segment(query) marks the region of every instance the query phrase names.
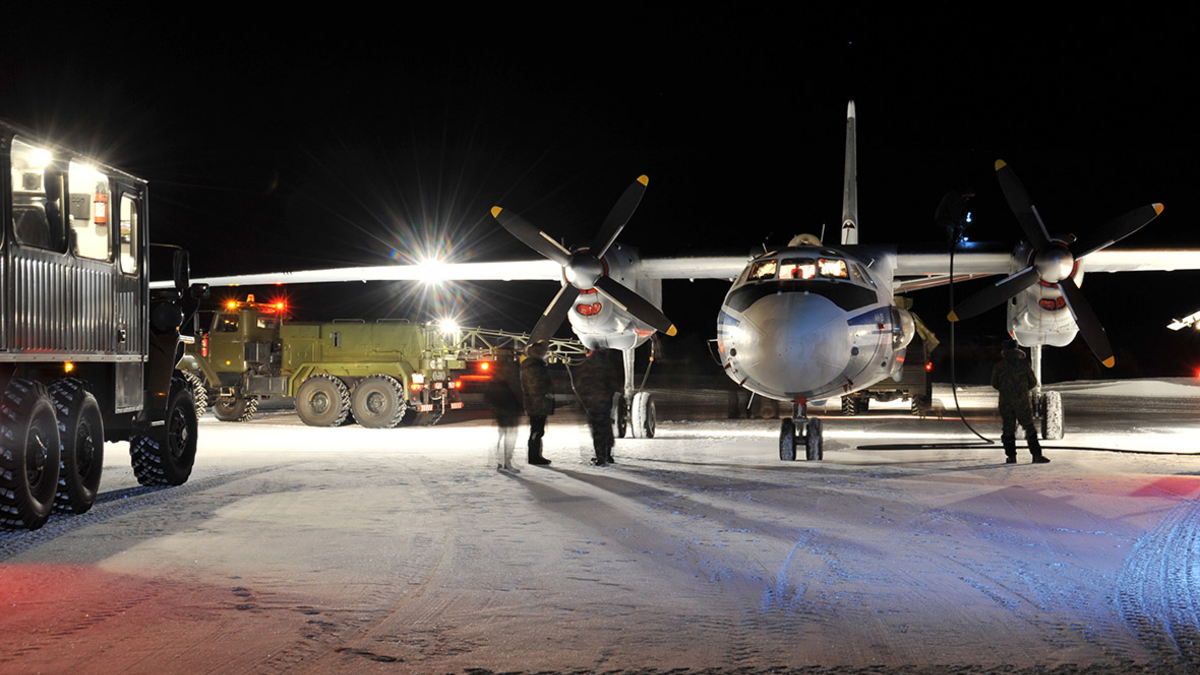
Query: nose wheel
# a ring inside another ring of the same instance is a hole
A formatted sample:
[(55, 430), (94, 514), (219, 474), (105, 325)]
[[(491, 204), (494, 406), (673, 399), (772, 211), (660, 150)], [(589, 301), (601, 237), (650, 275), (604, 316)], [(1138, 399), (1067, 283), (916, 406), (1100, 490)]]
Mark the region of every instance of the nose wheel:
[(815, 461), (823, 459), (822, 438), (822, 427), (820, 418), (805, 416), (806, 406), (802, 400), (798, 400), (796, 405), (797, 415), (790, 419), (785, 419), (781, 422), (780, 441), (780, 460), (785, 461), (795, 461), (798, 451), (803, 451), (806, 460)]

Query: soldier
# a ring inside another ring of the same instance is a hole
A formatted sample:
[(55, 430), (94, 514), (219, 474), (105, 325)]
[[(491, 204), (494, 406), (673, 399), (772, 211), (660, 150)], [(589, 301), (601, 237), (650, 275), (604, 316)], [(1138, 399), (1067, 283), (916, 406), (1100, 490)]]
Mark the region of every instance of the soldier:
[(512, 464), (512, 458), (517, 436), (517, 427), (522, 410), (520, 381), (511, 347), (500, 347), (496, 352), (495, 367), (485, 393), (485, 398), (492, 407), (499, 431), (495, 458), (497, 469), (514, 473), (520, 473)]
[(530, 425), (530, 433), (528, 441), (528, 464), (544, 466), (551, 464), (550, 460), (543, 458), (542, 451), (547, 417), (554, 413), (554, 401), (552, 387), (544, 359), (548, 346), (546, 341), (540, 341), (527, 346), (526, 357), (520, 366), (520, 374), (525, 410), (529, 417)]
[(577, 392), (586, 410), (591, 431), (595, 453), (592, 463), (597, 466), (613, 463), (612, 452), (614, 443), (611, 414), (614, 397), (618, 387), (617, 378), (613, 368), (609, 349), (600, 348), (590, 352), (578, 371)]
[(1006, 463), (1016, 463), (1015, 433), (1017, 422), (1023, 427), (1033, 463), (1049, 463), (1049, 459), (1043, 456), (1033, 419), (1029, 392), (1038, 384), (1024, 351), (1020, 350), (1015, 340), (1005, 341), (1002, 351), (1002, 359), (993, 369), (991, 381), (992, 386), (999, 391), (999, 410), (1002, 420), (1002, 441), (1006, 457)]

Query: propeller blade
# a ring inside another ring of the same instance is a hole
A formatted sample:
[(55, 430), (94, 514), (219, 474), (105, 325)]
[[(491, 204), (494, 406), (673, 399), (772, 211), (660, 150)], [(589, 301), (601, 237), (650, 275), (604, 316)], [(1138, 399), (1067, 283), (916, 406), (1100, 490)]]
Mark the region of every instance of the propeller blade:
[(602, 277), (596, 281), (596, 288), (606, 296), (641, 321), (670, 336), (674, 336), (677, 332), (675, 327), (669, 319), (657, 308), (638, 294), (610, 277)]
[(555, 241), (552, 237), (541, 231), (517, 214), (503, 209), (498, 206), (493, 206), (491, 213), (501, 226), (522, 242), (545, 257), (563, 266), (567, 266), (571, 255), (569, 251)]
[(1091, 307), (1084, 298), (1078, 287), (1070, 277), (1059, 282), (1058, 286), (1085, 340), (1093, 352), (1106, 368), (1112, 368), (1115, 362), (1110, 344), (1105, 331)]
[(579, 293), (578, 289), (568, 284), (561, 287), (559, 291), (543, 313), (531, 333), (530, 344), (545, 340), (549, 340), (557, 331), (566, 318), (572, 303)]
[(1134, 210), (1110, 221), (1095, 231), (1083, 237), (1072, 247), (1080, 252), (1074, 258), (1079, 259), (1089, 254), (1103, 249), (1119, 241), (1140, 229), (1157, 217), (1163, 210), (1163, 204), (1155, 203)]
[(1037, 270), (1031, 266), (998, 282), (992, 286), (986, 287), (957, 305), (949, 314), (947, 318), (952, 322), (973, 317), (985, 311), (1003, 303), (1018, 293), (1037, 283), (1039, 278)]
[(598, 258), (603, 256), (634, 213), (640, 202), (648, 184), (648, 178), (645, 174), (637, 178), (626, 190), (609, 213), (596, 236), (590, 252)]
[(996, 160), (995, 167), (1002, 191), (1010, 208), (1014, 213), (1027, 239), (1034, 248), (1039, 251), (1043, 250), (1050, 245), (1050, 238), (1040, 217), (1028, 194), (1012, 169), (1002, 160)]

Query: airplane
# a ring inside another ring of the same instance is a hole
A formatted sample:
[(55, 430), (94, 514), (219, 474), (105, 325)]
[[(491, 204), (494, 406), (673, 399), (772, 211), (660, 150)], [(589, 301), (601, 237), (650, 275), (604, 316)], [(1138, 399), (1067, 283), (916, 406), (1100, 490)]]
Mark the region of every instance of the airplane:
[[(913, 316), (896, 302), (896, 296), (929, 287), (988, 276), (1008, 275), (956, 306), (949, 320), (967, 319), (1003, 302), (1008, 304), (1007, 330), (1021, 345), (1032, 348), (1039, 384), (1041, 347), (1068, 345), (1080, 331), (1103, 365), (1113, 366), (1112, 352), (1102, 327), (1079, 290), (1085, 269), (1096, 272), (1200, 270), (1200, 251), (1159, 250), (1113, 251), (1104, 249), (1132, 234), (1163, 211), (1160, 203), (1140, 208), (1078, 240), (1072, 235), (1052, 236), (1010, 166), (996, 162), (997, 178), (1026, 238), (1015, 246), (956, 243), (954, 247), (859, 243), (855, 103), (847, 105), (843, 212), (840, 245), (826, 245), (813, 235), (800, 234), (783, 247), (754, 255), (648, 259), (616, 240), (642, 199), (650, 180), (642, 175), (621, 196), (589, 245), (570, 249), (504, 206), (491, 209), (498, 224), (545, 258), (532, 261), (372, 266), (196, 279), (211, 286), (382, 280), (554, 280), (561, 286), (533, 330), (532, 339), (552, 335), (565, 318), (585, 347), (620, 349), (625, 365), (623, 400), (614, 404), (614, 419), (631, 416), (633, 436), (653, 437), (656, 421), (651, 394), (636, 390), (633, 374), (633, 351), (657, 331), (673, 335), (674, 327), (662, 310), (662, 279), (732, 279), (717, 318), (717, 347), (721, 368), (736, 384), (758, 395), (794, 404), (792, 416), (781, 421), (779, 448), (780, 460), (823, 458), (821, 418), (808, 415), (809, 403), (852, 394), (890, 377), (899, 378), (915, 329)], [(1061, 420), (1061, 403), (1048, 396), (1046, 404)]]

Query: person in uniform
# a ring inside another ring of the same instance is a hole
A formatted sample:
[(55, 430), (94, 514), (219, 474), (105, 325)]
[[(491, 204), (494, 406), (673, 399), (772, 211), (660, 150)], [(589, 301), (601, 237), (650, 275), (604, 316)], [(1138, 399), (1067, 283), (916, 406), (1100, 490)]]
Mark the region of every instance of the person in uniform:
[(1002, 440), (1007, 463), (1016, 463), (1016, 426), (1018, 422), (1024, 430), (1033, 463), (1049, 463), (1049, 459), (1043, 456), (1033, 419), (1030, 393), (1038, 383), (1024, 351), (1020, 350), (1015, 339), (1004, 343), (1000, 360), (994, 367), (990, 383), (999, 393), (999, 410), (1002, 421)]
[(525, 411), (529, 417), (530, 431), (528, 442), (528, 464), (538, 466), (550, 465), (550, 460), (544, 458), (542, 451), (547, 417), (554, 413), (554, 400), (552, 386), (544, 358), (547, 351), (547, 341), (540, 341), (527, 346), (526, 357), (520, 366), (520, 377)]
[(496, 352), (496, 359), (492, 376), (485, 391), (485, 399), (492, 408), (499, 432), (494, 460), (498, 470), (520, 473), (512, 464), (512, 458), (517, 437), (517, 428), (522, 411), (521, 386), (513, 351), (510, 347), (500, 347)]
[(613, 463), (612, 451), (614, 444), (611, 414), (614, 397), (618, 387), (617, 378), (612, 362), (610, 350), (601, 348), (590, 352), (578, 371), (577, 392), (586, 410), (593, 441), (595, 456), (591, 462), (597, 466)]

